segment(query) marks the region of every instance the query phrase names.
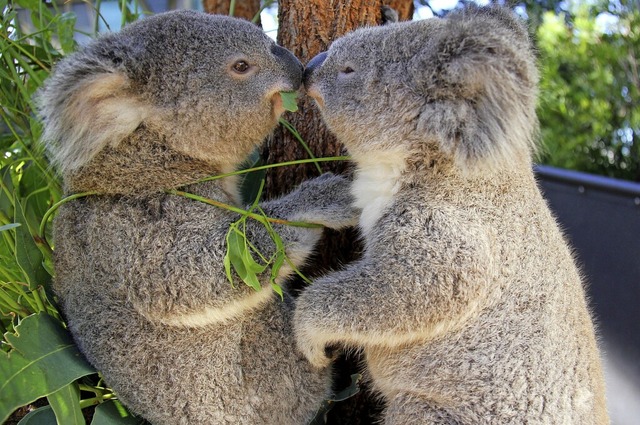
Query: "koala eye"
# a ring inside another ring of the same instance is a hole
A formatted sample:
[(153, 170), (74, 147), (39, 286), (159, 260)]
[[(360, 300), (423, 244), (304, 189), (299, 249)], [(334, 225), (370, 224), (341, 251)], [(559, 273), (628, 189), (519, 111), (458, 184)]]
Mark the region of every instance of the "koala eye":
[(345, 66), (341, 71), (342, 74), (350, 74), (354, 72), (355, 72), (353, 68), (349, 66)]
[(247, 73), (250, 69), (251, 67), (247, 61), (243, 60), (237, 60), (232, 66), (233, 71), (239, 74), (243, 74)]

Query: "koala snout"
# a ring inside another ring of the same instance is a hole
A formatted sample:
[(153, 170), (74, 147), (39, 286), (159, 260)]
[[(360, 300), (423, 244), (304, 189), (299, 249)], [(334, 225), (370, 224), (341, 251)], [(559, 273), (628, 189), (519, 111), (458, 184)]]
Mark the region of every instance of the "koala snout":
[(306, 90), (308, 90), (313, 81), (312, 82), (313, 73), (322, 65), (325, 60), (327, 56), (327, 52), (321, 52), (310, 60), (304, 70), (303, 81)]
[(271, 49), (272, 54), (277, 58), (283, 67), (287, 77), (293, 84), (292, 90), (298, 90), (302, 83), (302, 77), (304, 69), (302, 63), (288, 50), (278, 45), (274, 45)]

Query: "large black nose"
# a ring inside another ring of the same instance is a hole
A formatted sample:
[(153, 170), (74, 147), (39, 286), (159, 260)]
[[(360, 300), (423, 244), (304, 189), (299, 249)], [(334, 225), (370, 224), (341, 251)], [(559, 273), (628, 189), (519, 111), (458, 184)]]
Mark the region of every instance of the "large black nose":
[(318, 69), (322, 65), (325, 60), (327, 56), (327, 52), (320, 53), (310, 60), (304, 70), (303, 83), (307, 89), (312, 82), (312, 78), (314, 71)]
[(293, 89), (298, 90), (302, 82), (302, 77), (304, 68), (301, 62), (288, 50), (280, 46), (274, 44), (270, 51), (280, 60), (287, 75), (294, 86)]

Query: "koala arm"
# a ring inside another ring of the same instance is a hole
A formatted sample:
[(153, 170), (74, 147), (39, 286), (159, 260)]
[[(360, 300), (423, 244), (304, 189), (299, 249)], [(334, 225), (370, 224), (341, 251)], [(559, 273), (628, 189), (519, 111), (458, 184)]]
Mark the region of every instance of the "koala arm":
[(414, 235), (396, 235), (397, 241), (387, 240), (369, 247), (365, 257), (347, 268), (317, 280), (297, 299), (294, 324), (299, 347), (312, 363), (318, 366), (327, 364), (330, 360), (325, 353), (326, 348), (335, 345), (362, 347), (373, 345), (392, 347), (418, 340), (433, 338), (464, 323), (478, 313), (492, 293), (491, 276), (493, 270), (488, 239), (477, 232), (465, 232), (463, 226), (450, 226), (443, 238), (443, 229), (433, 228), (419, 238)]
[(343, 177), (327, 173), (321, 176), (301, 183), (294, 191), (282, 198), (260, 204), (261, 208), (270, 216), (295, 221), (301, 221), (319, 224), (332, 229), (339, 229), (357, 225), (361, 211), (354, 206), (354, 199), (351, 193), (351, 182)]
[[(136, 283), (129, 287), (127, 297), (145, 317), (168, 324), (189, 325), (201, 325), (238, 316), (248, 309), (255, 308), (272, 297), (271, 290), (253, 291), (236, 276), (234, 286), (226, 279), (223, 262), (226, 251), (226, 236), (231, 224), (241, 217), (237, 214), (181, 197), (168, 196), (160, 207), (165, 213), (160, 215), (160, 221), (152, 220), (148, 226), (124, 226), (128, 236), (118, 235), (113, 237), (114, 241), (131, 241), (131, 246), (122, 249), (123, 255), (132, 264), (124, 269), (128, 275), (125, 280)], [(337, 228), (352, 224), (357, 218), (357, 212), (352, 206), (347, 180), (337, 176), (325, 176), (303, 184), (293, 192), (279, 199), (260, 205), (268, 216), (289, 220), (303, 220)], [(283, 240), (288, 257), (296, 267), (304, 262), (321, 236), (322, 228), (305, 228), (274, 224), (275, 230)], [(244, 228), (248, 241), (268, 259), (277, 248), (263, 224), (248, 218)], [(114, 222), (121, 223), (142, 222), (138, 219), (114, 216)], [(284, 280), (292, 269), (283, 266), (277, 279)], [(269, 269), (259, 279), (268, 289)], [(202, 195), (220, 197), (218, 189)], [(144, 215), (151, 208), (143, 207)]]

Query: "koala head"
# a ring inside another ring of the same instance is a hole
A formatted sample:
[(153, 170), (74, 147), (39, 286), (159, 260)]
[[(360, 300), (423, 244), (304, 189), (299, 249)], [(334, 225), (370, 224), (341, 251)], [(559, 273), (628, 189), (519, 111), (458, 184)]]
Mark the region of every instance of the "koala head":
[[(40, 112), (45, 126), (44, 136), (52, 161), (64, 175), (89, 167), (102, 168), (93, 159), (106, 149), (113, 149), (134, 139), (141, 154), (147, 149), (144, 138), (150, 135), (156, 145), (162, 142), (163, 147), (225, 171), (241, 162), (251, 150), (273, 130), (283, 110), (279, 91), (296, 91), (302, 83), (302, 65), (289, 51), (276, 45), (260, 28), (246, 21), (191, 11), (177, 11), (149, 17), (128, 26), (119, 32), (102, 36), (58, 64), (39, 95)], [(144, 168), (144, 164), (128, 166)]]
[(535, 111), (538, 75), (528, 33), (522, 23), (508, 11), (498, 8), (469, 7), (452, 13), (446, 17), (360, 29), (336, 41), (329, 50), (312, 59), (305, 70), (304, 81), (308, 94), (316, 100), (327, 124), (357, 160), (359, 155), (380, 152), (400, 151), (411, 157), (426, 152), (437, 152), (465, 170), (476, 168), (509, 166), (531, 160), (537, 126)]

